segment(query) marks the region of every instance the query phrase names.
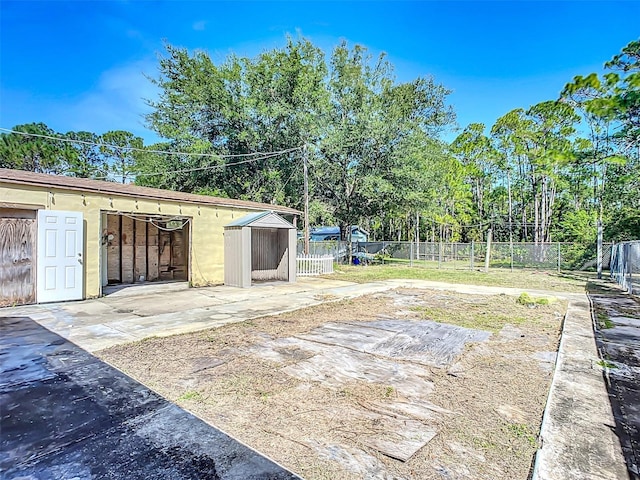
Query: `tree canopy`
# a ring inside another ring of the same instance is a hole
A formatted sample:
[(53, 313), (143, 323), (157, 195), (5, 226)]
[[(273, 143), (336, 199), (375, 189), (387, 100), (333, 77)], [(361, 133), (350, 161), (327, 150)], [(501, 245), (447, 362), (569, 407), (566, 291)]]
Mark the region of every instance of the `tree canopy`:
[(604, 73), (579, 75), (565, 85), (558, 98), (506, 112), (490, 127), (476, 122), (464, 127), (449, 145), (440, 136), (454, 126), (454, 111), (448, 104), (449, 90), (427, 75), (399, 83), (386, 54), (372, 55), (364, 46), (341, 43), (326, 54), (306, 38), (288, 38), (283, 47), (267, 50), (253, 58), (231, 55), (217, 63), (207, 53), (166, 45), (154, 82), (161, 92), (145, 120), (164, 141), (148, 146), (130, 132), (115, 130), (101, 134), (83, 131), (58, 133), (41, 122), (15, 126), (12, 133), (0, 133), (0, 167), (127, 182), (169, 189), (280, 204), (303, 209), (303, 158), (308, 162), (311, 224), (339, 224), (344, 232), (350, 224), (361, 224), (377, 239), (470, 241), (483, 239), (490, 227), (495, 240), (593, 242), (596, 234), (596, 219), (603, 219), (606, 240), (637, 237), (637, 213), (640, 202), (640, 40), (632, 41), (606, 63)]
[[(308, 146), (310, 191), (315, 211), (338, 222), (342, 227), (384, 216), (390, 203), (380, 201), (383, 196), (405, 187), (397, 173), (406, 161), (399, 153), (407, 142), (419, 135), (426, 139), (436, 139), (440, 130), (454, 122), (453, 110), (446, 105), (447, 90), (432, 79), (422, 77), (401, 84), (395, 80), (392, 66), (383, 53), (375, 58), (364, 47), (343, 42), (332, 51), (329, 58), (308, 40), (289, 38), (285, 47), (264, 52), (254, 59), (231, 56), (217, 66), (205, 52), (193, 52), (167, 45), (167, 56), (160, 61), (160, 77), (154, 80), (161, 91), (160, 99), (151, 103), (154, 110), (148, 117), (149, 125), (168, 141), (167, 148), (216, 153), (219, 157), (206, 160), (212, 168), (203, 173), (189, 172), (182, 176), (164, 175), (141, 177), (140, 183), (162, 187), (200, 189), (255, 201), (283, 203), (302, 208), (302, 146)], [(177, 165), (203, 167), (202, 160), (175, 159), (163, 155), (148, 163), (157, 171), (173, 171)], [(238, 158), (257, 152), (284, 152), (255, 161), (237, 162)], [(395, 210), (401, 210), (404, 198), (396, 198)], [(444, 144), (438, 144), (440, 155), (444, 153)], [(420, 171), (414, 171), (415, 179), (420, 177)]]
[(111, 180), (131, 181), (136, 170), (134, 158), (136, 154), (131, 148), (143, 149), (143, 140), (129, 132), (121, 131), (113, 131), (100, 135), (84, 131), (61, 133), (55, 131), (42, 122), (14, 126), (12, 133), (0, 133), (0, 167), (25, 170), (40, 173), (56, 174), (86, 178), (95, 178)]

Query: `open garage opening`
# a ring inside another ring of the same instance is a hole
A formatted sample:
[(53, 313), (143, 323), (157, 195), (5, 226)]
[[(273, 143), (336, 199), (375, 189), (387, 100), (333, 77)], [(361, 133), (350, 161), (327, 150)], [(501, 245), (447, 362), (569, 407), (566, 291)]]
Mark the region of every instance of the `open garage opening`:
[(102, 245), (102, 286), (128, 285), (162, 281), (189, 281), (190, 227), (190, 218), (180, 216), (150, 215), (123, 213), (104, 213), (103, 214)]

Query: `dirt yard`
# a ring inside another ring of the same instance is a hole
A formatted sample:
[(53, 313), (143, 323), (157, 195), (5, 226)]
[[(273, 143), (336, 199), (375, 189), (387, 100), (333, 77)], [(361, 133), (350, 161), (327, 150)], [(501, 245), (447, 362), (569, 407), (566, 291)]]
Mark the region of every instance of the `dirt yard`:
[(307, 479), (527, 479), (537, 446), (537, 436), (548, 391), (566, 303), (555, 301), (524, 305), (509, 296), (472, 296), (448, 292), (406, 289), (320, 306), (192, 334), (146, 340), (101, 351), (97, 355), (172, 400)]

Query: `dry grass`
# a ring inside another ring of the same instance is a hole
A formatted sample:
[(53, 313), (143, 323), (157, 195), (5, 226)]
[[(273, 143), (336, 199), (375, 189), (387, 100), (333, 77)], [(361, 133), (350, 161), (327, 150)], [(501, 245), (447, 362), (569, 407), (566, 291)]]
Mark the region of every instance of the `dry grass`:
[(587, 282), (595, 278), (595, 273), (587, 272), (562, 272), (528, 269), (519, 269), (493, 268), (486, 272), (477, 269), (471, 270), (464, 268), (459, 269), (426, 267), (399, 265), (381, 265), (361, 266), (337, 265), (335, 273), (325, 277), (339, 280), (365, 283), (393, 279), (411, 279), (436, 281), (454, 284), (461, 284), (512, 287), (525, 287), (532, 290), (542, 290), (579, 293), (585, 291)]
[[(535, 308), (518, 305), (513, 297), (476, 296), (421, 290), (403, 290), (310, 308), (197, 333), (165, 338), (154, 338), (101, 351), (100, 356), (160, 393), (308, 479), (413, 478), (526, 479), (536, 447), (536, 439), (552, 373), (533, 356), (536, 352), (557, 350), (561, 318), (567, 305), (560, 302)], [(383, 431), (385, 426), (376, 420), (372, 403), (383, 405), (397, 400), (403, 394), (390, 385), (354, 381), (332, 388), (321, 382), (312, 382), (293, 377), (282, 371), (286, 366), (302, 362), (311, 355), (307, 350), (291, 348), (284, 353), (284, 361), (265, 360), (256, 351), (256, 346), (275, 338), (286, 338), (307, 332), (328, 322), (359, 322), (377, 319), (380, 315), (418, 320), (427, 317), (437, 321), (490, 330), (495, 333), (488, 341), (470, 346), (451, 368), (429, 368), (429, 379), (436, 386), (428, 401), (455, 413), (435, 415), (429, 426), (437, 428), (437, 436), (406, 462), (391, 459), (364, 444), (362, 438), (366, 433)]]

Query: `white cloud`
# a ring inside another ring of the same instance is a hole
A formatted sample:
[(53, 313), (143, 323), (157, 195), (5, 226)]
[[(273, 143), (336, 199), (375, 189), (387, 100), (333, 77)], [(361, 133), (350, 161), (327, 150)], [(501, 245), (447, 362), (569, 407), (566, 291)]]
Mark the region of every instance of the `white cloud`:
[(150, 111), (150, 107), (144, 101), (157, 99), (158, 90), (145, 75), (154, 76), (157, 69), (156, 61), (144, 60), (128, 64), (117, 66), (103, 72), (100, 77), (95, 88), (63, 104), (58, 101), (52, 110), (67, 127), (67, 130), (86, 130), (98, 133), (103, 133), (110, 130), (127, 130), (146, 139), (146, 143), (157, 140), (155, 133), (150, 131), (144, 127), (144, 115)]

